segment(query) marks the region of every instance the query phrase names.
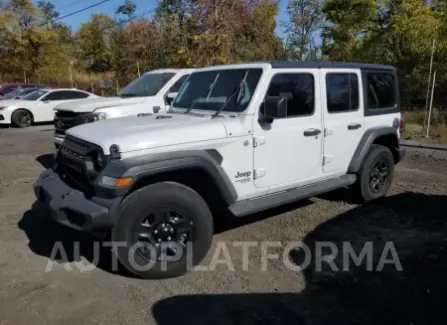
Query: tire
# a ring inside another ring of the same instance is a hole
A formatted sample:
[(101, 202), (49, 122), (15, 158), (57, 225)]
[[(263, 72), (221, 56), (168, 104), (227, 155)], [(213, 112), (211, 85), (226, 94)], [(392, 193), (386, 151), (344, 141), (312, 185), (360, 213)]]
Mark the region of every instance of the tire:
[[(368, 202), (385, 196), (392, 182), (394, 174), (394, 160), (391, 151), (386, 147), (381, 145), (373, 144), (365, 158), (359, 170), (357, 182), (354, 187), (354, 194), (361, 202)], [(387, 167), (386, 175), (384, 178), (385, 171), (383, 167)]]
[(11, 117), (11, 121), (14, 126), (20, 128), (25, 128), (30, 126), (33, 122), (33, 118), (32, 113), (25, 109), (17, 109), (19, 110), (14, 111)]
[[(162, 182), (146, 186), (132, 193), (123, 200), (120, 207), (117, 221), (115, 226), (112, 230), (112, 241), (126, 247), (117, 247), (114, 251), (121, 264), (129, 271), (139, 277), (147, 279), (157, 279), (170, 278), (182, 275), (189, 271), (189, 268), (198, 264), (204, 259), (210, 248), (214, 232), (212, 214), (204, 199), (195, 191), (184, 185), (172, 182)], [(191, 229), (185, 233), (185, 240), (176, 242), (174, 252), (183, 252), (183, 254), (175, 253), (176, 259), (169, 261), (154, 258), (156, 253), (160, 246), (169, 245), (175, 241), (170, 240), (184, 236), (181, 229)], [(147, 244), (146, 249), (134, 245)], [(164, 238), (159, 246), (160, 237)], [(177, 218), (181, 221), (174, 222)], [(142, 228), (146, 231), (143, 235)], [(160, 219), (166, 220), (161, 223)], [(166, 238), (166, 234), (171, 236)]]

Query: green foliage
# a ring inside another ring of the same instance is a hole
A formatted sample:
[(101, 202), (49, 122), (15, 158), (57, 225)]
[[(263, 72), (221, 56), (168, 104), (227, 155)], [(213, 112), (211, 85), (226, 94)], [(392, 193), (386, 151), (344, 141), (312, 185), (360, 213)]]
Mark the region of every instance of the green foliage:
[(289, 58), (301, 60), (316, 60), (319, 54), (319, 47), (316, 41), (319, 35), (316, 35), (322, 26), (323, 18), (323, 12), (322, 10), (323, 0), (290, 0), (287, 9), (289, 20), (285, 25), (286, 37), (286, 45)]
[[(10, 80), (38, 80), (66, 84), (70, 71), (76, 76), (82, 76), (82, 84), (87, 84), (97, 76), (114, 75), (121, 87), (138, 75), (138, 69), (142, 72), (154, 69), (174, 67), (197, 67), (218, 64), (277, 59), (354, 61), (391, 64), (397, 67), (400, 75), (403, 104), (425, 104), (425, 100), (432, 41), (436, 39), (434, 67), (437, 72), (437, 90), (447, 88), (447, 0), (289, 0), (287, 9), (288, 19), (284, 26), (284, 40), (276, 36), (278, 5), (278, 0), (160, 0), (155, 14), (150, 18), (137, 16), (135, 1), (123, 0), (116, 10), (117, 20), (103, 14), (92, 15), (91, 19), (74, 32), (60, 21), (54, 22), (59, 16), (51, 0), (39, 0), (35, 6), (31, 0), (10, 0), (0, 13), (0, 78)], [(435, 103), (447, 104), (447, 98), (442, 91), (435, 91)]]

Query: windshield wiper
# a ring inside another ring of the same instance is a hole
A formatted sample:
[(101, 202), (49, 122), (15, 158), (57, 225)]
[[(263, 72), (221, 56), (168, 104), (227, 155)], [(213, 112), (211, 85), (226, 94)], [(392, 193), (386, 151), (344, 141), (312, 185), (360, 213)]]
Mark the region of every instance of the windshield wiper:
[(192, 103), (188, 109), (184, 112), (184, 114), (188, 114), (194, 107), (195, 105), (198, 101), (198, 99), (194, 99)]
[(235, 90), (230, 96), (226, 102), (222, 104), (220, 108), (216, 111), (216, 113), (212, 115), (212, 119), (213, 118), (217, 117), (232, 100), (234, 96), (240, 94), (240, 93), (242, 89), (245, 93), (246, 82), (246, 78), (248, 74), (248, 71), (247, 71), (244, 77), (238, 86)]

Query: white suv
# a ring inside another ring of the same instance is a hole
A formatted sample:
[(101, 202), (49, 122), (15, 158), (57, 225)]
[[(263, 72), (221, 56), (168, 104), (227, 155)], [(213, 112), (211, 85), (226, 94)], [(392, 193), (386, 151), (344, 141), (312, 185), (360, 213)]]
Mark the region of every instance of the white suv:
[(83, 125), (71, 129), (57, 154), (54, 168), (44, 172), (34, 185), (37, 198), (48, 203), (54, 219), (61, 224), (86, 232), (111, 231), (112, 241), (119, 244), (115, 251), (121, 263), (134, 274), (144, 278), (162, 278), (180, 275), (202, 261), (211, 246), (214, 220), (231, 215), (240, 217), (340, 188), (351, 186), (364, 202), (382, 197), (387, 193), (393, 178), (394, 166), (402, 159), (404, 152), (399, 145), (401, 118), (398, 85), (396, 70), (390, 66), (342, 63), (266, 62), (203, 68), (193, 72), (180, 90), (168, 113), (151, 116), (131, 117)]
[(148, 72), (143, 75), (129, 84), (119, 93), (119, 97), (105, 97), (92, 100), (87, 100), (75, 103), (70, 103), (59, 105), (55, 108), (56, 112), (54, 121), (55, 127), (54, 139), (56, 148), (62, 143), (67, 129), (74, 126), (99, 120), (142, 114), (162, 113), (166, 111), (170, 103), (175, 97), (178, 91), (193, 69), (162, 69)]

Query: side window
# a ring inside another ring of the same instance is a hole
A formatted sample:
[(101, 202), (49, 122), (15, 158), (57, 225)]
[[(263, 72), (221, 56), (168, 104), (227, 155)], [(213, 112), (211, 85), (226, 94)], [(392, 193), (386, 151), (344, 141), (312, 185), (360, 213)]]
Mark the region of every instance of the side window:
[(43, 101), (49, 101), (62, 100), (62, 91), (55, 91), (57, 92), (53, 92), (45, 96), (42, 100)]
[(186, 74), (179, 78), (170, 89), (169, 92), (172, 93), (178, 93), (181, 87), (189, 76), (189, 74)]
[(53, 100), (51, 101), (60, 100), (71, 100), (76, 99), (87, 98), (89, 95), (85, 93), (74, 91), (58, 91), (50, 93), (42, 100)]
[(279, 96), (287, 98), (287, 117), (304, 116), (314, 114), (314, 78), (312, 74), (304, 73), (295, 74), (289, 73), (291, 74), (276, 74), (272, 79), (267, 92), (266, 96)]
[(378, 72), (367, 72), (366, 75), (366, 85), (367, 99), (368, 109), (389, 108), (395, 106), (397, 98), (396, 93), (395, 79), (394, 75), (390, 73)]
[(68, 99), (66, 100), (73, 99), (79, 99), (86, 98), (90, 95), (89, 94), (81, 92), (75, 91), (65, 91), (64, 97), (64, 99)]
[(331, 73), (326, 75), (327, 109), (329, 113), (356, 111), (359, 107), (359, 87), (357, 75), (352, 73)]

